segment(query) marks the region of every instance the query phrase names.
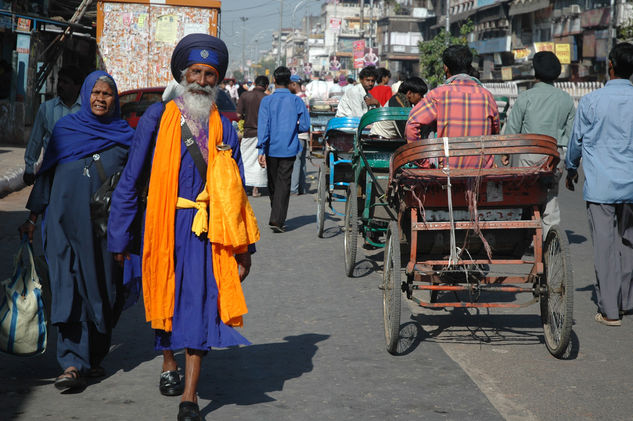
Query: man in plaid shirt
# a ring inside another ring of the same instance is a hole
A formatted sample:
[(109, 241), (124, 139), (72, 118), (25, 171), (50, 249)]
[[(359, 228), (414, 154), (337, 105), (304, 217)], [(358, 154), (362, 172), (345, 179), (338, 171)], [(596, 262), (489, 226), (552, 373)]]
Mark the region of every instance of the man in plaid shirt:
[[(436, 132), (438, 137), (457, 137), (490, 135), (499, 133), (500, 125), (497, 105), (493, 96), (478, 80), (470, 75), (474, 69), (471, 64), (473, 57), (470, 50), (467, 46), (451, 45), (443, 53), (444, 70), (447, 78), (446, 83), (430, 91), (410, 112), (405, 131), (408, 142), (420, 141), (432, 131)], [(491, 168), (494, 163), (494, 156), (490, 155), (455, 157), (449, 159), (449, 168)], [(419, 162), (422, 167), (438, 166), (430, 162)], [(443, 166), (443, 161), (438, 164)]]

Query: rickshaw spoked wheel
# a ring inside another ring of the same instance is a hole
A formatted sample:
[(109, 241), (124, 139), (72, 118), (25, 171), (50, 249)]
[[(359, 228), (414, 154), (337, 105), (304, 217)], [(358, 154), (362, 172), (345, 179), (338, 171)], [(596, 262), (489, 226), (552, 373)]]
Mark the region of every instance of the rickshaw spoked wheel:
[(388, 229), (386, 239), (383, 276), (383, 314), (386, 344), (387, 351), (392, 354), (396, 354), (397, 350), (400, 332), (401, 298), (402, 284), (399, 228), (395, 221), (390, 221)]
[(358, 209), (357, 188), (355, 182), (351, 182), (348, 187), (345, 207), (344, 226), (345, 266), (347, 276), (352, 277), (356, 259), (358, 235), (359, 231), (358, 224)]
[(324, 229), (326, 200), (328, 200), (328, 192), (329, 188), (328, 183), (328, 168), (324, 161), (319, 167), (317, 191), (317, 211), (316, 215), (317, 233), (318, 238), (322, 238)]
[(545, 343), (550, 353), (557, 358), (564, 357), (570, 342), (573, 320), (573, 282), (570, 263), (568, 239), (559, 226), (551, 226), (547, 236), (544, 248), (544, 274), (542, 282), (544, 287), (540, 299), (541, 317), (544, 330)]

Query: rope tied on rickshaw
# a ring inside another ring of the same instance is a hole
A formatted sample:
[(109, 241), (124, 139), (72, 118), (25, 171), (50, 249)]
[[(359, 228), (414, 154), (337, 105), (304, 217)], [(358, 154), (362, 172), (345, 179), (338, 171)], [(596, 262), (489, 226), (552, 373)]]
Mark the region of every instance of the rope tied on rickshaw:
[(455, 227), (452, 197), (452, 188), (450, 176), (449, 153), (449, 144), (448, 137), (442, 137), (443, 142), (445, 159), (445, 164), (441, 171), (447, 176), (447, 194), (450, 225), (450, 253), (448, 265), (449, 269), (452, 266), (457, 264), (459, 259), (457, 251), (455, 232)]
[[(473, 179), (469, 177), (466, 192), (466, 197), (469, 209), (470, 219), (473, 225), (473, 229), (480, 239), (481, 240), (489, 260), (492, 260), (492, 251), (488, 242), (482, 232), (479, 223), (478, 207), (477, 205), (479, 196), (479, 192), (481, 184), (481, 178), (483, 159), (485, 152), (483, 141), (480, 141), (480, 158), (478, 166), (479, 170), (476, 177)], [(468, 233), (466, 233), (465, 244), (468, 237)]]

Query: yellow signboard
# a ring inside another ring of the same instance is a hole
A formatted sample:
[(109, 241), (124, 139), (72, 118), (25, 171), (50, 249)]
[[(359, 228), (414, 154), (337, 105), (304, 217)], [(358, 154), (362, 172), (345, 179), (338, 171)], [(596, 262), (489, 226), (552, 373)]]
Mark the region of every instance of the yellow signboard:
[(516, 60), (525, 60), (530, 54), (530, 49), (528, 48), (523, 48), (521, 49), (517, 49), (513, 50), (514, 58)]
[(555, 46), (555, 53), (559, 60), (561, 64), (570, 64), (571, 62), (571, 48), (570, 44), (566, 43), (556, 43)]
[(534, 52), (549, 51), (554, 52), (554, 43), (552, 42), (535, 42), (534, 45)]

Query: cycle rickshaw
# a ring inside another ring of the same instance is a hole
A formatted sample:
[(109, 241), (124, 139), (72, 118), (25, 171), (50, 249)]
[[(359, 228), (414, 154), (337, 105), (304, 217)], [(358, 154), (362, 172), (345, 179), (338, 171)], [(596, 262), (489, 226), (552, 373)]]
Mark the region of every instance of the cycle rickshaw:
[(337, 102), (330, 100), (319, 100), (311, 99), (309, 108), (310, 120), (310, 133), (308, 145), (309, 156), (316, 156), (315, 151), (319, 151), (323, 149), (323, 137), (325, 133), (327, 125), (330, 119), (336, 115)]
[[(559, 158), (555, 139), (541, 135), (525, 134), (431, 139), (401, 147), (394, 154), (390, 165), (388, 199), (399, 219), (389, 222), (384, 262), (383, 301), (386, 344), (389, 353), (396, 353), (399, 337), (401, 296), (403, 291), (409, 300), (425, 308), (474, 308), (523, 307), (539, 302), (546, 348), (556, 357), (563, 357), (568, 349), (572, 330), (573, 286), (567, 237), (559, 226), (551, 226), (544, 240), (540, 213), (547, 200), (547, 189), (556, 181), (555, 171)], [(531, 167), (508, 167), (477, 169), (450, 168), (448, 157), (480, 156), (527, 153), (543, 154), (542, 165)], [(530, 300), (519, 302), (512, 300), (498, 301), (505, 293), (532, 295)], [(430, 160), (437, 160), (436, 168), (419, 168)], [(404, 278), (401, 271), (401, 249), (404, 260)], [(533, 245), (533, 257), (525, 252)]]
[(354, 150), (352, 158), (353, 177), (347, 188), (344, 222), (345, 268), (347, 277), (352, 277), (356, 260), (359, 233), (366, 243), (374, 247), (385, 247), (381, 239), (387, 229), (388, 223), (396, 216), (387, 203), (385, 195), (388, 178), (389, 161), (394, 151), (399, 147), (407, 143), (405, 138), (384, 138), (369, 134), (366, 129), (371, 125), (380, 122), (394, 123), (398, 121), (407, 121), (410, 109), (397, 107), (383, 107), (370, 110), (361, 117), (354, 140)]
[(354, 136), (360, 121), (360, 117), (338, 117), (330, 119), (327, 125), (324, 138), (324, 149), (325, 153), (324, 160), (319, 166), (317, 192), (317, 209), (316, 220), (318, 237), (322, 239), (325, 220), (325, 210), (327, 205), (333, 213), (343, 216), (343, 214), (334, 209), (333, 202), (345, 202), (345, 196), (337, 191), (346, 189), (353, 177), (352, 168), (352, 157), (354, 146)]

